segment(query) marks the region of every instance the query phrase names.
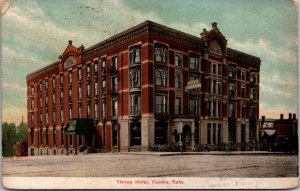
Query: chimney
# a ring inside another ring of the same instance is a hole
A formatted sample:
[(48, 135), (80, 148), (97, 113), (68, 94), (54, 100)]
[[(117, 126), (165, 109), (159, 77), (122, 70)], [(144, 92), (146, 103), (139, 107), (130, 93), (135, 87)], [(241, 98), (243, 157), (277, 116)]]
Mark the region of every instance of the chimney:
[(69, 45), (72, 45), (72, 40), (70, 40), (68, 41)]
[(293, 119), (292, 118), (292, 113), (289, 113), (289, 120)]
[(207, 34), (207, 30), (204, 28), (202, 32), (200, 34), (201, 38), (206, 36)]
[(296, 113), (294, 113), (293, 116), (293, 120), (296, 120)]
[(280, 114), (280, 118), (281, 120), (285, 117), (284, 116), (283, 114)]
[(216, 29), (217, 28), (217, 24), (219, 23), (214, 22), (212, 24), (211, 22), (212, 28), (212, 29)]

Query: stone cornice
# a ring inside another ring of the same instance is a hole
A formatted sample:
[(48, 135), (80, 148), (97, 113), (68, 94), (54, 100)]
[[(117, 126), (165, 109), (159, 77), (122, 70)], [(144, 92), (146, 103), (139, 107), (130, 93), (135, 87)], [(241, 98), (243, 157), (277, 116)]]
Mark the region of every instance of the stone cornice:
[(50, 71), (50, 70), (58, 68), (58, 66), (59, 62), (57, 62), (59, 61), (55, 62), (42, 68), (35, 71), (31, 73), (30, 73), (26, 76), (26, 80), (30, 80), (34, 78), (40, 74), (46, 72), (46, 71)]
[(228, 61), (234, 61), (236, 62), (249, 64), (253, 66), (260, 67), (261, 62), (260, 58), (259, 58), (255, 56), (244, 53), (230, 48), (227, 48), (227, 51)]

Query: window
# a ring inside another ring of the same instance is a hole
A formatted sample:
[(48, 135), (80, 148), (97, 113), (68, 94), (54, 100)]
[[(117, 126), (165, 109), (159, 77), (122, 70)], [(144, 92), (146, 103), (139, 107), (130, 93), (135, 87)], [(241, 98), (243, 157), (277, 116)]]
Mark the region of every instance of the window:
[(80, 67), (78, 70), (78, 81), (81, 81), (82, 79), (82, 69)]
[(63, 90), (61, 90), (60, 93), (60, 100), (61, 106), (63, 103), (63, 96), (64, 98), (63, 94)]
[(41, 126), (42, 124), (42, 120), (43, 116), (41, 111), (40, 113), (40, 115), (39, 122)]
[(221, 124), (218, 124), (217, 132), (218, 140), (218, 144), (220, 144), (222, 140), (221, 139)]
[(106, 124), (107, 123), (103, 122), (103, 146), (107, 145), (106, 144)]
[(213, 92), (212, 90), (213, 94), (215, 94), (217, 93), (217, 89), (216, 80), (212, 80), (212, 86)]
[(46, 79), (45, 82), (45, 90), (48, 91), (48, 79)]
[(87, 118), (91, 118), (91, 104), (89, 101), (87, 104)]
[(218, 94), (222, 94), (222, 83), (223, 82), (219, 81), (217, 83), (217, 87), (218, 91), (217, 89), (218, 93)]
[(55, 77), (56, 76), (52, 77), (52, 88), (55, 89), (56, 83)]
[(69, 102), (72, 102), (72, 89), (70, 89), (68, 90), (69, 96)]
[(211, 123), (208, 123), (207, 126), (207, 144), (211, 144)]
[(64, 112), (63, 108), (61, 108), (60, 113), (61, 124), (62, 123), (64, 123)]
[(54, 125), (56, 122), (56, 113), (54, 109), (52, 116), (53, 122)]
[(30, 120), (32, 127), (34, 124), (34, 114), (32, 112), (30, 115)]
[(189, 58), (189, 69), (196, 70), (198, 69), (198, 58), (196, 56), (192, 55), (190, 55)]
[(95, 81), (94, 84), (94, 92), (95, 96), (98, 96), (98, 81)]
[(104, 73), (105, 75), (106, 71), (106, 58), (102, 58), (102, 62), (101, 60), (102, 64), (102, 73)]
[(176, 97), (175, 100), (175, 114), (180, 114), (181, 110), (181, 98), (180, 97)]
[(212, 63), (212, 72), (213, 74), (217, 74), (217, 64), (216, 63)]
[(80, 102), (82, 99), (82, 88), (80, 84), (78, 87), (78, 98)]
[(113, 76), (112, 79), (112, 91), (114, 92), (118, 92), (118, 80), (116, 76)]
[(228, 128), (228, 132), (229, 130), (228, 135), (228, 142), (231, 143), (235, 143), (236, 141), (236, 125), (234, 124), (229, 123)]
[(72, 106), (70, 106), (69, 109), (69, 119), (73, 118), (72, 117)]
[(130, 59), (130, 63), (131, 65), (136, 64), (140, 64), (141, 62), (141, 53), (140, 46), (135, 47), (131, 48), (129, 53)]
[(114, 99), (112, 102), (112, 113), (113, 117), (116, 117), (118, 114), (118, 101)]
[(246, 105), (244, 101), (242, 101), (241, 104), (241, 118), (245, 118), (246, 110)]
[(211, 102), (212, 101), (208, 101), (207, 104), (208, 117), (209, 116), (213, 115), (212, 114), (211, 109), (212, 111)]
[(69, 71), (68, 76), (69, 84), (72, 84), (72, 71)]
[(30, 89), (30, 96), (34, 96), (34, 86), (31, 86)]
[(63, 83), (64, 79), (63, 78), (63, 74), (60, 74), (60, 87), (63, 87)]
[(213, 123), (213, 127), (212, 131), (213, 137), (213, 144), (216, 144), (216, 132), (215, 134), (216, 130), (216, 125), (217, 124)]
[(140, 95), (134, 94), (135, 95), (131, 95), (130, 109), (130, 113), (133, 115), (141, 114), (140, 113), (141, 103), (141, 99)]
[(62, 127), (61, 132), (61, 145), (64, 145), (64, 129)]
[(55, 107), (56, 101), (56, 97), (54, 92), (52, 95), (53, 107)]
[(40, 128), (40, 145), (43, 145), (43, 130), (44, 129)]
[(201, 123), (197, 122), (195, 124), (195, 130), (194, 139), (196, 144), (199, 144), (200, 142), (200, 124)]
[(102, 94), (106, 94), (106, 80), (107, 79), (103, 78), (102, 83)]
[(176, 73), (175, 78), (175, 88), (182, 88), (182, 81), (181, 74), (180, 73)]
[(198, 114), (197, 110), (198, 104), (198, 100), (193, 98), (190, 98), (189, 101), (189, 113), (192, 114)]
[(41, 81), (39, 84), (39, 88), (40, 94), (42, 93), (42, 89), (43, 85)]
[(230, 104), (229, 102), (229, 117), (235, 117), (235, 103), (231, 102)]
[(45, 100), (46, 107), (48, 107), (48, 95), (46, 95)]
[(175, 53), (175, 66), (181, 66), (182, 64), (182, 62), (181, 55), (177, 53)]
[(155, 47), (155, 61), (157, 62), (166, 64), (167, 62), (167, 48), (163, 47)]
[(250, 90), (250, 99), (256, 99), (256, 88), (255, 87), (251, 87)]
[(87, 65), (87, 77), (89, 80), (91, 76), (91, 72), (90, 65)]
[(117, 70), (117, 57), (115, 56), (116, 57), (112, 57), (112, 68), (113, 70)]
[(98, 61), (94, 61), (94, 72), (97, 77), (98, 74)]
[(48, 111), (46, 111), (46, 125), (50, 124), (49, 123)]
[(31, 145), (34, 145), (34, 130), (32, 127), (30, 130), (30, 135)]
[(242, 84), (241, 89), (241, 97), (244, 98), (246, 97), (246, 89), (245, 84)]
[(130, 83), (131, 87), (139, 87), (140, 85), (140, 81), (141, 79), (140, 70), (138, 69), (134, 70), (131, 70), (130, 73)]
[(250, 75), (250, 82), (255, 83), (256, 83), (256, 75), (257, 77), (256, 72), (251, 72)]
[(39, 99), (40, 105), (40, 109), (42, 109), (43, 105), (43, 101), (41, 96)]
[(90, 97), (91, 95), (91, 87), (89, 83), (87, 85), (87, 96)]
[(156, 95), (155, 100), (156, 108), (155, 106), (156, 110), (155, 108), (156, 113), (166, 113), (167, 104), (166, 101), (166, 96), (164, 95)]
[(112, 140), (112, 146), (117, 146), (118, 142), (118, 124), (113, 124)]
[(106, 118), (106, 102), (102, 102), (102, 117), (105, 118)]
[(94, 105), (94, 113), (95, 119), (98, 119), (99, 115), (99, 110), (97, 101)]
[(220, 75), (221, 77), (222, 73), (222, 65), (220, 64), (218, 64), (218, 75)]
[(230, 85), (229, 83), (229, 96), (234, 97), (235, 95), (235, 84), (231, 83)]
[(167, 144), (167, 131), (168, 123), (162, 122), (155, 122), (155, 144), (161, 144), (159, 145), (166, 144)]
[(31, 99), (31, 102), (30, 107), (32, 111), (34, 108), (34, 99)]
[(130, 123), (130, 145), (132, 146), (137, 145), (141, 145), (141, 122), (137, 122), (135, 123)]
[(78, 107), (78, 117), (81, 118), (82, 118), (82, 106), (80, 104)]
[(216, 107), (216, 101), (211, 102), (213, 103), (212, 110), (213, 108), (213, 113), (212, 111), (213, 117), (216, 117), (217, 112), (216, 114), (216, 109), (217, 105)]
[(218, 117), (222, 117), (222, 102), (218, 102)]
[(241, 74), (241, 80), (245, 81), (246, 79), (246, 71), (243, 71), (242, 69)]
[(156, 71), (155, 69), (155, 73), (156, 85), (161, 86), (166, 86), (167, 84), (167, 71), (163, 70), (161, 70), (157, 69)]
[(254, 105), (251, 105), (250, 108), (250, 116), (251, 118), (255, 118), (256, 116), (256, 109)]
[(54, 128), (53, 131), (53, 145), (56, 145), (56, 128)]
[(198, 76), (192, 75), (189, 76), (189, 81), (196, 80), (198, 79)]
[(235, 78), (236, 70), (237, 69), (233, 66), (229, 66), (228, 71), (228, 76), (231, 78)]

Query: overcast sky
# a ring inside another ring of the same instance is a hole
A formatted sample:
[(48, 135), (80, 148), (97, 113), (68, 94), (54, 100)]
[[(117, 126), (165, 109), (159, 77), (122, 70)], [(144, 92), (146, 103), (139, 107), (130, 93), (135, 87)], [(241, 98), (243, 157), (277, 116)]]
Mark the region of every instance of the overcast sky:
[(69, 39), (73, 40), (75, 46), (83, 45), (88, 47), (109, 37), (146, 20), (149, 20), (198, 36), (204, 27), (210, 31), (212, 22), (217, 22), (219, 29), (228, 41), (228, 47), (261, 57), (260, 106), (260, 116), (273, 117), (278, 118), (280, 114), (297, 113), (297, 107), (297, 30), (296, 9), (292, 0), (253, 0), (249, 1), (241, 0), (163, 0), (140, 0), (108, 1), (95, 0), (95, 1), (63, 0), (33, 1), (27, 0), (25, 1), (16, 1), (2, 19), (3, 30), (2, 35), (3, 54), (2, 103), (2, 121), (20, 123), (23, 115), (26, 121), (26, 75), (37, 69), (57, 61), (58, 57), (65, 49)]

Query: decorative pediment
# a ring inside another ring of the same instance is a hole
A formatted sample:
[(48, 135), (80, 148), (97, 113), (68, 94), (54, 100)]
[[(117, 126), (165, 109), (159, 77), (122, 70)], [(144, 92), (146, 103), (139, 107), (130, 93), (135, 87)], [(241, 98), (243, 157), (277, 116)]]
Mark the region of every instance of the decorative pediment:
[(76, 64), (76, 58), (72, 56), (68, 56), (70, 57), (66, 57), (68, 58), (64, 61), (63, 66), (64, 69), (74, 65)]
[(222, 50), (221, 46), (218, 41), (214, 40), (210, 42), (209, 45), (209, 50), (213, 52), (218, 54), (222, 54)]

